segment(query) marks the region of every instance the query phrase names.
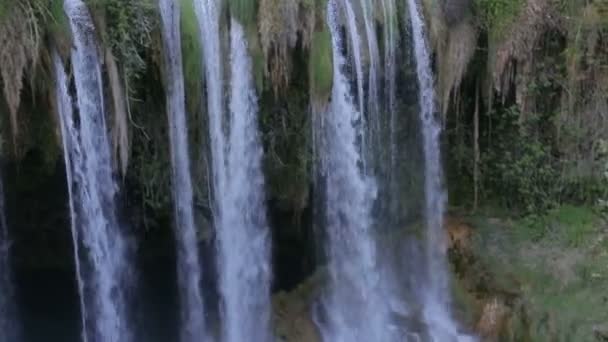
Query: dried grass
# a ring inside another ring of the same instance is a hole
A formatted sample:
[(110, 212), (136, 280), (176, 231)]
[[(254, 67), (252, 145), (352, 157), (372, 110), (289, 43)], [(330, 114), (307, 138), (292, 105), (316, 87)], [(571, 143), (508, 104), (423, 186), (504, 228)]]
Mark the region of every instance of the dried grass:
[(451, 95), (458, 96), (461, 83), (467, 71), (468, 66), (475, 54), (477, 46), (477, 40), (478, 34), (477, 29), (468, 19), (455, 25), (448, 33), (447, 42), (444, 49), (439, 53), (439, 63), (438, 67), (439, 75), (439, 91), (443, 115), (445, 116), (449, 107)]
[(287, 88), (292, 67), (290, 55), (292, 49), (297, 44), (299, 34), (305, 47), (310, 46), (315, 26), (315, 10), (314, 5), (307, 1), (297, 0), (288, 1), (280, 0), (260, 0), (258, 28), (260, 36), (260, 41), (266, 63), (265, 74), (270, 78), (275, 94), (281, 89)]
[(513, 84), (519, 84), (517, 99), (519, 105), (523, 107), (523, 92), (526, 87), (524, 85), (529, 78), (529, 73), (532, 69), (534, 48), (544, 33), (551, 29), (560, 29), (559, 16), (551, 0), (528, 0), (519, 14), (505, 34), (505, 39), (500, 42), (490, 42), (489, 65), (491, 81), (496, 91), (504, 96), (510, 91)]
[(42, 37), (37, 16), (39, 9), (32, 3), (22, 0), (7, 8), (7, 12), (0, 21), (0, 73), (3, 83), (3, 90), (8, 106), (10, 117), (10, 122), (13, 134), (13, 144), (16, 149), (16, 142), (19, 132), (18, 112), (20, 103), (21, 91), (24, 85), (24, 78), (28, 69), (33, 73), (37, 63)]
[(116, 61), (110, 50), (106, 49), (105, 59), (111, 92), (113, 108), (113, 115), (112, 139), (115, 158), (119, 164), (122, 176), (126, 176), (128, 166), (130, 151), (129, 129), (125, 95)]

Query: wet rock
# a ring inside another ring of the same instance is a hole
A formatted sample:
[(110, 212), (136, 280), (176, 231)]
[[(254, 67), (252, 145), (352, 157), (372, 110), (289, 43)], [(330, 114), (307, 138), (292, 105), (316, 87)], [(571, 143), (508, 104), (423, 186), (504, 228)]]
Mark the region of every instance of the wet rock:
[(312, 308), (322, 286), (323, 277), (319, 271), (291, 292), (281, 292), (275, 295), (273, 299), (275, 336), (277, 336), (277, 341), (292, 342), (320, 342), (321, 338), (320, 334), (312, 318), (313, 317)]
[(447, 217), (445, 221), (445, 225), (448, 236), (448, 249), (457, 249), (465, 251), (470, 249), (470, 245), (473, 234), (473, 230), (471, 226), (467, 224), (463, 221), (455, 217)]
[(603, 342), (608, 342), (608, 324), (604, 324), (606, 325), (598, 326), (594, 327), (594, 332), (596, 341)]

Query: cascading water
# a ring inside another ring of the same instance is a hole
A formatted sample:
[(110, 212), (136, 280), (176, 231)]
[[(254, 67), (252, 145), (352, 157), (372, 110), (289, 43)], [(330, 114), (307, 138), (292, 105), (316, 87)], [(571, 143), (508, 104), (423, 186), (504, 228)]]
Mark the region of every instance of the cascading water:
[(270, 248), (265, 206), (264, 181), (262, 170), (262, 148), (257, 126), (257, 103), (252, 76), (252, 68), (243, 28), (236, 20), (231, 20), (230, 39), (230, 101), (228, 118), (224, 113), (223, 77), (223, 62), (220, 38), (220, 4), (218, 0), (195, 0), (195, 7), (201, 35), (207, 90), (214, 201), (213, 212), (217, 238), (219, 285), (222, 302), (223, 325), (222, 329), (223, 339), (230, 342), (249, 341), (270, 341)]
[[(324, 130), (320, 134), (325, 141), (321, 144), (323, 159), (322, 172), (324, 176), (325, 222), (326, 226), (328, 265), (330, 280), (328, 291), (323, 299), (324, 315), (316, 317), (325, 341), (391, 341), (395, 337), (391, 337), (388, 300), (384, 294), (379, 275), (376, 246), (372, 232), (371, 206), (375, 198), (375, 186), (374, 181), (364, 175), (361, 164), (362, 158), (357, 142), (361, 132), (361, 114), (355, 107), (347, 78), (343, 72), (346, 66), (346, 61), (342, 53), (343, 44), (338, 20), (339, 10), (337, 0), (330, 0), (328, 4), (328, 23), (332, 37), (334, 68), (332, 97), (330, 107), (321, 127), (315, 127), (316, 130)], [(347, 21), (351, 20), (347, 6), (346, 13)]]
[[(209, 122), (209, 136), (211, 148), (212, 178), (212, 185), (216, 192), (225, 188), (226, 162), (225, 140), (223, 127), (224, 105), (224, 91), (222, 47), (220, 41), (220, 20), (221, 0), (195, 0), (194, 4), (200, 33), (200, 42), (203, 49), (203, 63), (205, 70), (207, 97), (207, 106)], [(222, 206), (215, 202), (213, 209), (215, 219), (222, 217)]]
[(159, 5), (163, 27), (162, 34), (164, 46), (165, 76), (166, 92), (167, 96), (166, 105), (169, 122), (169, 131), (171, 151), (172, 179), (174, 207), (175, 232), (177, 247), (177, 262), (181, 317), (181, 342), (191, 342), (205, 340), (204, 308), (201, 292), (201, 274), (196, 229), (193, 210), (193, 194), (189, 155), (188, 150), (188, 134), (185, 111), (185, 96), (182, 61), (180, 27), (180, 12), (179, 3), (174, 0), (160, 0)]
[(243, 29), (233, 18), (231, 25), (231, 51), (230, 62), (231, 66), (229, 118), (230, 126), (229, 138), (227, 143), (226, 178), (231, 181), (215, 195), (222, 208), (221, 225), (217, 226), (219, 252), (220, 291), (223, 299), (224, 319), (224, 340), (230, 342), (249, 341), (262, 342), (271, 340), (269, 331), (270, 315), (270, 248), (266, 215), (264, 188), (264, 179), (261, 166), (263, 153), (257, 127), (257, 103), (252, 76), (251, 62)]
[(380, 125), (379, 88), (378, 90), (380, 64), (379, 63), (379, 54), (378, 43), (374, 23), (375, 11), (375, 4), (370, 0), (361, 0), (362, 15), (365, 30), (368, 49), (369, 66), (368, 71), (368, 90), (367, 94), (368, 98), (367, 121), (368, 122), (367, 133), (370, 137), (368, 140), (373, 141), (366, 149), (368, 154), (367, 158), (371, 158), (374, 154), (372, 148), (373, 145), (378, 145), (380, 134)]
[(408, 10), (410, 17), (412, 37), (419, 85), (419, 93), (420, 117), (422, 128), (425, 174), (425, 218), (427, 226), (427, 271), (427, 281), (425, 288), (423, 302), (424, 319), (429, 326), (429, 333), (433, 341), (450, 341), (470, 338), (459, 336), (456, 324), (451, 317), (449, 292), (450, 293), (445, 240), (443, 225), (447, 196), (444, 186), (440, 150), (441, 124), (436, 114), (435, 106), (434, 79), (430, 63), (429, 50), (425, 39), (424, 22), (416, 0), (407, 0)]
[(67, 89), (67, 78), (59, 60), (56, 56), (57, 95), (66, 164), (66, 170), (72, 220), (72, 230), (80, 293), (84, 341), (102, 342), (127, 341), (131, 339), (127, 316), (125, 291), (131, 286), (126, 271), (131, 271), (126, 242), (117, 219), (115, 199), (118, 187), (112, 176), (113, 171), (103, 104), (103, 96), (101, 70), (95, 39), (94, 25), (87, 8), (81, 0), (65, 0), (64, 7), (72, 30), (74, 45), (71, 56), (77, 100), (78, 113), (72, 110), (72, 101)]
[(385, 109), (389, 114), (389, 124), (390, 130), (389, 134), (391, 147), (390, 152), (391, 157), (390, 164), (391, 171), (394, 171), (396, 162), (395, 158), (397, 154), (396, 134), (395, 129), (397, 124), (396, 119), (396, 52), (397, 48), (396, 43), (397, 39), (396, 34), (396, 7), (395, 0), (382, 0), (383, 17), (385, 30), (384, 35), (384, 50), (385, 54), (384, 59), (385, 97), (386, 104)]
[[(344, 8), (346, 16), (346, 29), (349, 39), (350, 48), (351, 48), (350, 54), (353, 60), (354, 64), (357, 88), (358, 111), (361, 115), (361, 119), (365, 124), (364, 128), (361, 133), (363, 156), (363, 162), (366, 166), (374, 157), (373, 147), (378, 141), (371, 141), (380, 136), (379, 99), (380, 94), (378, 88), (380, 67), (379, 60), (379, 52), (377, 39), (374, 24), (374, 7), (370, 0), (360, 0), (361, 18), (363, 25), (363, 33), (360, 33), (357, 17), (357, 13), (355, 5), (351, 0), (341, 0), (341, 4)], [(364, 49), (362, 45), (362, 36), (367, 43), (367, 56), (364, 53)], [(364, 60), (366, 56), (369, 65), (366, 71), (364, 67)], [(364, 75), (367, 70), (367, 92), (365, 90), (366, 81)]]
[(354, 61), (357, 90), (358, 110), (360, 114), (360, 118), (363, 119), (365, 115), (366, 105), (365, 107), (364, 74), (362, 56), (363, 56), (361, 39), (357, 25), (356, 14), (350, 0), (342, 0), (346, 16), (346, 27), (349, 38), (350, 47), (352, 48), (351, 54)]
[(0, 341), (19, 341), (19, 329), (15, 322), (15, 310), (13, 282), (10, 264), (10, 260), (9, 256), (10, 250), (10, 242), (8, 232), (8, 228), (5, 213), (4, 193), (2, 177), (0, 175)]
[(74, 202), (71, 198), (75, 198), (73, 180), (72, 155), (80, 157), (81, 152), (80, 147), (74, 139), (77, 137), (78, 133), (74, 132), (73, 111), (73, 101), (68, 90), (68, 78), (66, 74), (64, 66), (56, 51), (53, 51), (53, 59), (56, 83), (56, 94), (62, 139), (62, 143), (64, 147), (64, 159), (66, 167), (66, 173), (70, 212), (72, 235), (77, 282), (80, 298), (81, 322), (82, 323), (83, 339), (87, 341), (87, 310), (84, 298), (84, 287), (83, 272), (81, 268), (80, 255), (79, 251), (80, 247), (78, 235), (78, 231), (76, 210)]

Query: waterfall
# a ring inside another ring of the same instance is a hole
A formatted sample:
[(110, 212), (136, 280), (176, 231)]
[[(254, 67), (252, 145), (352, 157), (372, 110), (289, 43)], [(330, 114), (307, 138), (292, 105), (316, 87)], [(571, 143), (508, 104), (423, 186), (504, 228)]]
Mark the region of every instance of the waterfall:
[(229, 116), (230, 130), (227, 143), (226, 178), (230, 180), (225, 187), (216, 193), (216, 198), (222, 207), (222, 217), (217, 226), (220, 281), (220, 290), (224, 304), (224, 339), (229, 342), (250, 341), (259, 342), (271, 340), (269, 332), (270, 312), (270, 248), (266, 218), (264, 187), (264, 180), (261, 163), (263, 153), (258, 133), (257, 114), (257, 103), (252, 76), (251, 63), (243, 29), (233, 18), (231, 25), (231, 52), (230, 61), (231, 67)]
[[(379, 60), (379, 51), (374, 22), (374, 7), (370, 0), (360, 0), (361, 15), (361, 19), (363, 23), (363, 33), (359, 32), (358, 19), (354, 4), (349, 0), (341, 0), (346, 14), (346, 29), (349, 39), (350, 49), (351, 47), (350, 55), (354, 62), (357, 90), (358, 109), (361, 119), (366, 128), (360, 132), (362, 141), (363, 160), (367, 170), (367, 165), (374, 157), (373, 146), (378, 141), (371, 141), (380, 136), (379, 99), (380, 94), (378, 88), (380, 67)], [(367, 55), (365, 55), (362, 40), (363, 36), (367, 44)], [(365, 58), (367, 58), (368, 66), (367, 70), (364, 67)], [(367, 71), (367, 93), (365, 89), (366, 84), (365, 73)]]
[[(364, 77), (363, 63), (362, 59), (363, 55), (361, 44), (361, 39), (357, 25), (356, 14), (350, 1), (351, 0), (343, 0), (343, 4), (346, 15), (346, 28), (350, 43), (351, 50), (350, 53), (354, 62), (357, 90), (358, 109), (359, 115), (359, 120), (365, 120), (365, 112), (366, 108), (365, 104)], [(362, 140), (362, 150), (366, 152), (367, 142), (363, 131), (357, 132)]]
[(375, 28), (374, 11), (375, 7), (371, 0), (361, 0), (361, 5), (368, 49), (369, 64), (368, 75), (368, 99), (367, 120), (368, 124), (367, 131), (370, 137), (368, 140), (373, 141), (365, 149), (368, 154), (366, 157), (368, 159), (373, 158), (374, 154), (372, 146), (379, 144), (380, 132), (380, 122), (379, 91), (378, 87), (379, 77), (379, 51)]
[(175, 230), (177, 249), (177, 265), (180, 301), (181, 319), (181, 342), (191, 342), (205, 340), (200, 337), (205, 335), (203, 299), (201, 293), (201, 273), (196, 229), (193, 210), (193, 197), (192, 182), (188, 149), (188, 132), (185, 111), (185, 95), (183, 75), (180, 28), (180, 10), (178, 1), (172, 0), (159, 0), (159, 5), (163, 27), (162, 33), (164, 48), (165, 80), (167, 98), (166, 107), (169, 122), (174, 210)]
[[(364, 175), (362, 168), (362, 156), (357, 142), (362, 130), (360, 125), (361, 114), (356, 108), (344, 70), (347, 62), (342, 54), (343, 41), (340, 32), (338, 0), (330, 0), (328, 4), (328, 23), (332, 37), (332, 45), (334, 65), (333, 86), (331, 102), (322, 126), (314, 129), (323, 131), (319, 134), (324, 140), (320, 147), (323, 158), (324, 187), (325, 213), (328, 265), (330, 280), (329, 288), (323, 299), (324, 316), (316, 317), (325, 341), (391, 341), (388, 303), (380, 279), (375, 241), (372, 231), (371, 207), (376, 195), (374, 180)], [(348, 5), (346, 11), (347, 26), (350, 19)]]
[(83, 339), (87, 341), (87, 312), (84, 297), (84, 286), (83, 273), (81, 269), (77, 223), (74, 200), (70, 200), (75, 197), (74, 193), (72, 163), (72, 154), (80, 158), (81, 151), (79, 146), (73, 139), (78, 133), (74, 132), (73, 111), (73, 101), (68, 90), (68, 78), (66, 74), (64, 66), (56, 51), (53, 51), (53, 58), (56, 82), (56, 94), (57, 108), (60, 120), (60, 126), (62, 137), (62, 143), (64, 147), (64, 158), (66, 173), (70, 212), (72, 235), (72, 242), (73, 246), (78, 290), (80, 295), (80, 304)]
[(425, 190), (425, 217), (427, 228), (427, 271), (427, 280), (423, 297), (424, 317), (429, 327), (429, 333), (434, 341), (448, 341), (460, 339), (456, 324), (451, 317), (450, 306), (450, 290), (447, 260), (445, 235), (443, 225), (447, 196), (444, 185), (440, 151), (440, 138), (442, 126), (435, 109), (434, 78), (430, 63), (430, 54), (425, 38), (424, 20), (418, 7), (417, 0), (407, 0), (408, 10), (410, 18), (414, 52), (416, 63), (419, 88), (420, 117), (422, 128), (425, 174), (424, 186)]
[(85, 4), (80, 0), (65, 0), (64, 9), (69, 19), (74, 41), (71, 57), (77, 100), (77, 113), (72, 110), (72, 101), (68, 93), (67, 78), (59, 60), (55, 57), (57, 76), (57, 96), (65, 156), (76, 266), (82, 307), (83, 340), (95, 342), (129, 341), (132, 337), (127, 323), (126, 299), (125, 292), (130, 284), (126, 271), (132, 271), (129, 264), (126, 242), (117, 219), (115, 199), (118, 187), (114, 180), (104, 109), (101, 70), (95, 39), (94, 25)]
[(236, 20), (231, 20), (230, 33), (230, 99), (227, 116), (225, 110), (223, 88), (224, 88), (222, 47), (220, 37), (220, 0), (195, 0), (195, 8), (201, 35), (207, 92), (212, 170), (213, 204), (214, 221), (217, 237), (219, 288), (222, 299), (222, 332), (224, 340), (229, 342), (248, 341), (271, 341), (270, 328), (270, 246), (265, 204), (264, 183), (262, 168), (262, 148), (257, 126), (257, 103), (252, 76), (252, 68), (244, 31)]
[(8, 228), (5, 213), (4, 193), (2, 177), (0, 175), (0, 341), (19, 341), (19, 329), (15, 321), (16, 309), (14, 301), (14, 294), (12, 274), (9, 255), (10, 251), (10, 242), (8, 232)]
[[(224, 106), (223, 81), (223, 66), (222, 49), (220, 41), (220, 22), (221, 0), (194, 0), (195, 10), (199, 26), (201, 44), (203, 51), (203, 63), (205, 70), (205, 76), (206, 81), (209, 136), (211, 148), (212, 180), (212, 185), (217, 194), (218, 189), (225, 189), (226, 164), (224, 132), (223, 127)], [(213, 207), (215, 220), (222, 217), (222, 207), (217, 202)]]
[(392, 173), (396, 167), (397, 144), (396, 137), (396, 127), (397, 123), (396, 119), (396, 74), (397, 70), (396, 59), (397, 46), (396, 28), (396, 7), (395, 0), (382, 0), (382, 4), (384, 25), (384, 47), (385, 52), (384, 61), (384, 69), (386, 105), (385, 109), (389, 114), (389, 123), (390, 155), (391, 181), (393, 181)]

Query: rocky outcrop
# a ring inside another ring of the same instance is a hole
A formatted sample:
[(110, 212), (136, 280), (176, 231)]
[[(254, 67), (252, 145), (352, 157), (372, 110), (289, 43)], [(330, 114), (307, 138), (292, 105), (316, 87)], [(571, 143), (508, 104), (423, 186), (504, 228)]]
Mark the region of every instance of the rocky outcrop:
[(455, 217), (448, 217), (446, 221), (446, 228), (449, 239), (449, 255), (455, 271), (455, 282), (462, 292), (460, 298), (461, 311), (467, 312), (463, 316), (469, 316), (469, 324), (473, 327), (476, 334), (484, 341), (497, 341), (510, 334), (509, 327), (518, 307), (518, 300), (520, 296), (518, 285), (515, 281), (507, 286), (496, 281), (492, 270), (485, 265), (474, 252), (473, 247), (475, 236), (475, 229), (463, 220)]
[(318, 272), (291, 292), (280, 292), (273, 297), (275, 335), (278, 341), (301, 342), (320, 342), (321, 338), (320, 334), (313, 320), (312, 306), (318, 296), (322, 281), (322, 275)]

